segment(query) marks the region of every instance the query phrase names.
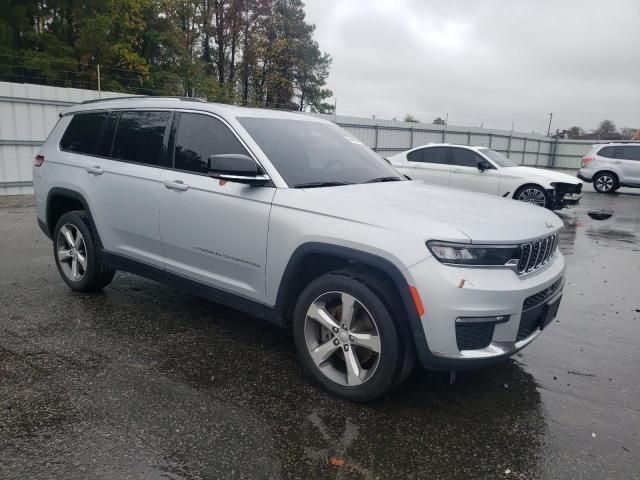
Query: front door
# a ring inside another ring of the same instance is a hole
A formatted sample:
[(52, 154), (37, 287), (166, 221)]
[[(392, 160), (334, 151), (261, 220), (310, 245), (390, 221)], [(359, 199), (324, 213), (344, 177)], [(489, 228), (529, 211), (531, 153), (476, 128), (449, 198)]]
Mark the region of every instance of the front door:
[(167, 271), (253, 300), (264, 301), (268, 220), (275, 188), (254, 186), (211, 178), (207, 174), (209, 156), (219, 154), (245, 154), (251, 156), (229, 127), (214, 116), (197, 113), (181, 113), (176, 116), (169, 161), (173, 168), (163, 171), (162, 184), (159, 190), (159, 208), (160, 230)]
[(488, 193), (495, 195), (499, 195), (499, 175), (498, 170), (493, 167), (486, 169), (482, 171), (478, 169), (478, 163), (486, 160), (475, 152), (469, 149), (454, 147), (449, 147), (450, 151), (451, 175), (450, 186), (467, 190), (479, 192)]

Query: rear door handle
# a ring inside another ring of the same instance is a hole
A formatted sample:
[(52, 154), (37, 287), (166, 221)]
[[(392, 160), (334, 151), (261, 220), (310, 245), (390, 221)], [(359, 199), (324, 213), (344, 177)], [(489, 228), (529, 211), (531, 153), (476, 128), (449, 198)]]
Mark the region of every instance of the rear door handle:
[(100, 166), (87, 166), (89, 167), (85, 167), (86, 171), (92, 174), (97, 175), (101, 175), (105, 172), (104, 171)]
[(455, 169), (450, 170), (454, 173), (464, 173), (464, 171), (463, 170)]
[(183, 182), (179, 180), (175, 180), (173, 181), (164, 181), (164, 186), (168, 189), (181, 191), (185, 191), (189, 189), (189, 185), (188, 185)]
[(614, 161), (614, 164), (620, 164), (623, 162), (619, 161)]

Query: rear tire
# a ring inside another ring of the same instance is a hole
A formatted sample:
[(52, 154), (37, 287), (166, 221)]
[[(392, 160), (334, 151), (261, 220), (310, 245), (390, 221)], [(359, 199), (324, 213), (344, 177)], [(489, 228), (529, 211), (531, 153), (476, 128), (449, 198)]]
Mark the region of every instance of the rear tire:
[(299, 297), (294, 311), (293, 326), (294, 341), (303, 366), (310, 376), (325, 389), (337, 395), (352, 401), (361, 402), (372, 400), (388, 392), (411, 372), (414, 360), (404, 342), (402, 333), (393, 318), (397, 317), (372, 288), (359, 278), (362, 274), (354, 270), (327, 273), (311, 282), (303, 291)]
[(593, 185), (596, 192), (601, 193), (612, 193), (619, 188), (619, 182), (617, 177), (615, 174), (607, 172), (602, 172), (596, 174), (593, 178)]
[(65, 213), (59, 219), (53, 234), (53, 244), (54, 256), (58, 270), (62, 278), (71, 289), (82, 292), (89, 292), (99, 290), (111, 282), (116, 272), (115, 270), (105, 266), (102, 261), (97, 243), (92, 232), (90, 220), (86, 212), (78, 210)]

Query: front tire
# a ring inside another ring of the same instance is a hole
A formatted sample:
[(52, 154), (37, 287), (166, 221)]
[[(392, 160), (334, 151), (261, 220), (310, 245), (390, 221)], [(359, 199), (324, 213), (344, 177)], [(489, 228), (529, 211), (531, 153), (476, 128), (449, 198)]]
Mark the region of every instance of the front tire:
[(616, 175), (612, 173), (607, 172), (603, 172), (595, 175), (593, 179), (593, 185), (596, 192), (601, 193), (612, 193), (619, 188), (618, 179)]
[(83, 211), (73, 211), (62, 214), (54, 230), (53, 241), (54, 256), (58, 270), (62, 278), (71, 289), (82, 292), (96, 291), (109, 284), (115, 275), (115, 270), (107, 267), (103, 264), (94, 236), (91, 232), (91, 226), (89, 216)]
[(300, 295), (294, 311), (293, 326), (294, 339), (299, 356), (305, 369), (313, 379), (327, 390), (346, 399), (360, 402), (372, 400), (386, 393), (396, 385), (404, 372), (406, 349), (403, 343), (402, 336), (388, 308), (379, 296), (352, 271), (327, 273), (311, 282)]
[(544, 208), (548, 205), (548, 200), (546, 192), (542, 187), (535, 185), (524, 185), (518, 189), (514, 196), (514, 199), (539, 206)]

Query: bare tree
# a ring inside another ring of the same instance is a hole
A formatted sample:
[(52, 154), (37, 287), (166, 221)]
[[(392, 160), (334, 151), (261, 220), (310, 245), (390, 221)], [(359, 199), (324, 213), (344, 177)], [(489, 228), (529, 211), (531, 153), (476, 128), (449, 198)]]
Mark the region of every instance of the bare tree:
[(598, 129), (596, 131), (600, 138), (605, 138), (610, 135), (616, 133), (617, 129), (613, 121), (606, 119), (600, 122)]
[(637, 129), (633, 128), (626, 127), (622, 127), (620, 130), (621, 135), (623, 140), (631, 140), (636, 132)]

